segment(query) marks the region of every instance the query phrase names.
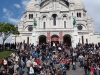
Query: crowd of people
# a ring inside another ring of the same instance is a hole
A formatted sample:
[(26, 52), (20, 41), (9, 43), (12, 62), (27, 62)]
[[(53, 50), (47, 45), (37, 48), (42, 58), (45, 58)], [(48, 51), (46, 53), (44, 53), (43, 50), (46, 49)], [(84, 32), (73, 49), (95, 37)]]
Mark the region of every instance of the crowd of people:
[[(76, 63), (80, 63), (79, 67), (83, 69), (84, 73), (84, 75), (100, 75), (100, 45), (99, 43), (95, 45), (93, 43), (91, 44), (87, 44), (89, 43), (83, 44), (85, 45), (78, 43), (80, 44), (76, 45), (76, 48), (71, 47), (67, 47), (67, 46), (62, 44), (58, 44), (54, 46), (50, 46), (49, 44), (44, 44), (44, 43), (40, 45), (34, 46), (34, 44), (28, 44), (30, 45), (20, 43), (16, 45), (17, 52), (16, 53), (12, 53), (8, 58), (4, 58), (1, 60), (1, 64), (0, 75), (25, 75), (25, 71), (27, 71), (27, 75), (67, 75), (67, 72), (70, 70), (77, 70)], [(72, 67), (72, 68), (70, 67), (71, 65)]]
[(3, 47), (3, 44), (0, 44), (0, 49), (16, 49), (16, 43), (5, 43)]

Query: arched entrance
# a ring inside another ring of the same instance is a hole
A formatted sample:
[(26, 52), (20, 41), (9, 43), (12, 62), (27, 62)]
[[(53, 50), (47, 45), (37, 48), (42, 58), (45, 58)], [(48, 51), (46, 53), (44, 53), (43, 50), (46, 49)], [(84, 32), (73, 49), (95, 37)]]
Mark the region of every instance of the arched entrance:
[(52, 35), (51, 38), (51, 46), (55, 45), (53, 44), (57, 45), (59, 42), (59, 36), (57, 35)]
[(39, 44), (47, 43), (46, 42), (46, 36), (44, 35), (40, 35), (39, 38)]
[(69, 48), (71, 45), (71, 36), (67, 34), (63, 36), (63, 44), (67, 45)]

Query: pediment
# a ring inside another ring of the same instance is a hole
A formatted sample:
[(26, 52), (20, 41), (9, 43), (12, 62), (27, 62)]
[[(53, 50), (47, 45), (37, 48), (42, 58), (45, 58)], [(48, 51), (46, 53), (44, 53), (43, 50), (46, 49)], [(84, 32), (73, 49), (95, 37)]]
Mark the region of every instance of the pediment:
[(57, 10), (62, 11), (69, 11), (69, 7), (65, 4), (61, 2), (49, 2), (45, 4), (43, 4), (45, 5), (41, 7), (41, 11), (54, 11), (52, 10), (56, 11), (55, 10), (59, 11)]

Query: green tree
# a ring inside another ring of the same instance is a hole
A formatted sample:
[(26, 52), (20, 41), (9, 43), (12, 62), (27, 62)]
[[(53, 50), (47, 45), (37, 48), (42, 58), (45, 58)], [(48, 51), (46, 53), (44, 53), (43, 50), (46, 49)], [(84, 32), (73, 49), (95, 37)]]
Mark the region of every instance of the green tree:
[(12, 34), (17, 35), (19, 35), (19, 31), (17, 29), (13, 24), (9, 23), (0, 22), (0, 36), (2, 37), (3, 43), (3, 49), (4, 47), (4, 43), (7, 38)]

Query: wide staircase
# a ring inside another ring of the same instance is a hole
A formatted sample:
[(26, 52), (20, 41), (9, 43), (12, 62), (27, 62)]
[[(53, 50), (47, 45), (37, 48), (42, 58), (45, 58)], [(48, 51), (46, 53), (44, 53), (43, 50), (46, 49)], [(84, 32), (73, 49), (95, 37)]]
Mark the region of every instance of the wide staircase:
[[(72, 64), (70, 65), (70, 69), (71, 70), (67, 71), (67, 75), (84, 75), (84, 69), (79, 67), (79, 66), (80, 65), (78, 61), (76, 64), (76, 70), (72, 70)], [(26, 71), (27, 73), (27, 69), (25, 67), (24, 72), (24, 74), (22, 75), (27, 75)], [(69, 50), (66, 50), (68, 54), (69, 54)], [(58, 67), (59, 64), (55, 66), (56, 67)]]

